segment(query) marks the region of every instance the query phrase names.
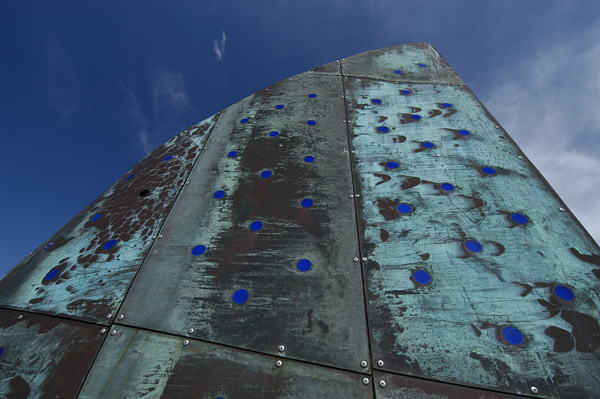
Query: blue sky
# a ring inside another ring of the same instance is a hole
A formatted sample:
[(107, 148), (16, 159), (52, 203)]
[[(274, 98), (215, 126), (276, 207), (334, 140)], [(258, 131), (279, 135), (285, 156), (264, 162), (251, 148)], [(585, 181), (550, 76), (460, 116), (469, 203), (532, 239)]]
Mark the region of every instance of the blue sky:
[(576, 2), (505, 0), (501, 2), (467, 1), (271, 1), (159, 1), (49, 2), (4, 2), (0, 16), (0, 171), (0, 276), (52, 235), (141, 158), (180, 131), (264, 87), (321, 64), (369, 50), (405, 43), (425, 41), (432, 43), (520, 145), (596, 240), (600, 242), (600, 113), (596, 108), (600, 102), (600, 9), (598, 0)]

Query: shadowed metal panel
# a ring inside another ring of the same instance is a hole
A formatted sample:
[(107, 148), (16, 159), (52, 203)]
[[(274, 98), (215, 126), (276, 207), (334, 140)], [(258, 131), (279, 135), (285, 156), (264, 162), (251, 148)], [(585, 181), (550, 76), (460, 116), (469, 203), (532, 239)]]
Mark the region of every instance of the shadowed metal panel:
[(79, 399), (159, 397), (164, 399), (179, 398), (344, 398), (367, 399), (372, 397), (372, 388), (361, 383), (363, 375), (320, 367), (284, 359), (278, 368), (278, 358), (191, 340), (185, 346), (183, 338), (118, 326), (116, 335), (108, 337), (80, 394)]
[(27, 398), (51, 399), (58, 398), (74, 398), (79, 390), (104, 337), (100, 333), (100, 327), (52, 317), (0, 309), (0, 388), (1, 396), (8, 399)]
[(439, 380), (528, 394), (531, 385), (537, 386), (541, 396), (560, 397), (590, 396), (597, 393), (594, 384), (600, 371), (596, 358), (600, 344), (598, 283), (589, 254), (600, 252), (597, 246), (570, 213), (559, 211), (563, 204), (497, 123), (465, 86), (407, 84), (348, 78), (346, 84), (353, 138), (355, 168), (362, 198), (362, 220), (368, 265), (369, 313), (372, 331), (374, 360), (383, 359), (387, 370)]
[[(352, 187), (341, 77), (304, 75), (281, 82), (230, 107), (222, 114), (202, 156), (161, 232), (163, 237), (153, 248), (124, 303), (124, 324), (183, 335), (193, 327), (192, 337), (272, 354), (277, 354), (279, 345), (285, 345), (284, 356), (364, 372), (360, 362), (369, 358), (362, 280), (359, 263), (352, 260), (359, 255)], [(262, 228), (252, 231), (259, 223)]]
[(214, 122), (214, 117), (188, 129), (154, 151), (135, 166), (104, 193), (82, 211), (50, 239), (5, 276), (0, 282), (0, 304), (5, 306), (67, 316), (99, 323), (108, 323), (106, 315), (114, 312), (119, 305), (129, 285), (153, 240), (155, 234), (172, 205), (205, 140), (206, 134)]
[(341, 74), (340, 66), (340, 62), (341, 61), (338, 60), (331, 62), (309, 70), (304, 74), (318, 74), (337, 75)]

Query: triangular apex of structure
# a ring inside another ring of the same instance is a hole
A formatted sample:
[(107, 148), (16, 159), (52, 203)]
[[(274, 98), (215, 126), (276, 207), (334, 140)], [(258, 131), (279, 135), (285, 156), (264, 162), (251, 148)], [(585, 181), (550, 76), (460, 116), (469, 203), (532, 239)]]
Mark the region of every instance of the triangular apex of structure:
[(418, 42), (369, 52), (336, 61), (287, 79), (244, 99), (177, 136), (144, 159), (0, 281), (0, 390), (8, 397), (159, 397), (163, 398), (304, 397), (384, 398), (398, 397), (503, 398), (534, 394), (543, 397), (600, 397), (593, 382), (600, 371), (600, 328), (598, 321), (600, 299), (595, 293), (600, 275), (600, 249), (509, 136), (431, 45)]

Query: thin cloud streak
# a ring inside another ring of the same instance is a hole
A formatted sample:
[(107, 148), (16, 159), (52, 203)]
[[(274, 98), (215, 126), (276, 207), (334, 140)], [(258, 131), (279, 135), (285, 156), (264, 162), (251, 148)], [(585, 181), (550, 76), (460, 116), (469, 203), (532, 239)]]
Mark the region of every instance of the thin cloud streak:
[(227, 38), (226, 35), (224, 31), (222, 31), (222, 36), (221, 40), (214, 40), (214, 45), (213, 49), (216, 55), (217, 60), (220, 61), (225, 51), (225, 47)]

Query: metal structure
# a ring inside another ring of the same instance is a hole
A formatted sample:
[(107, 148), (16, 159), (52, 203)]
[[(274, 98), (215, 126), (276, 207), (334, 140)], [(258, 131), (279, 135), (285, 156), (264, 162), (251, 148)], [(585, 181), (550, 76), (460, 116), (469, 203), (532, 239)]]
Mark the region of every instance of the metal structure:
[(0, 281), (0, 389), (2, 398), (392, 398), (504, 398), (527, 396), (550, 398), (600, 397), (600, 344), (599, 309), (600, 249), (520, 149), (431, 45), (416, 43), (369, 52), (324, 65), (271, 86), (188, 129), (151, 153)]

